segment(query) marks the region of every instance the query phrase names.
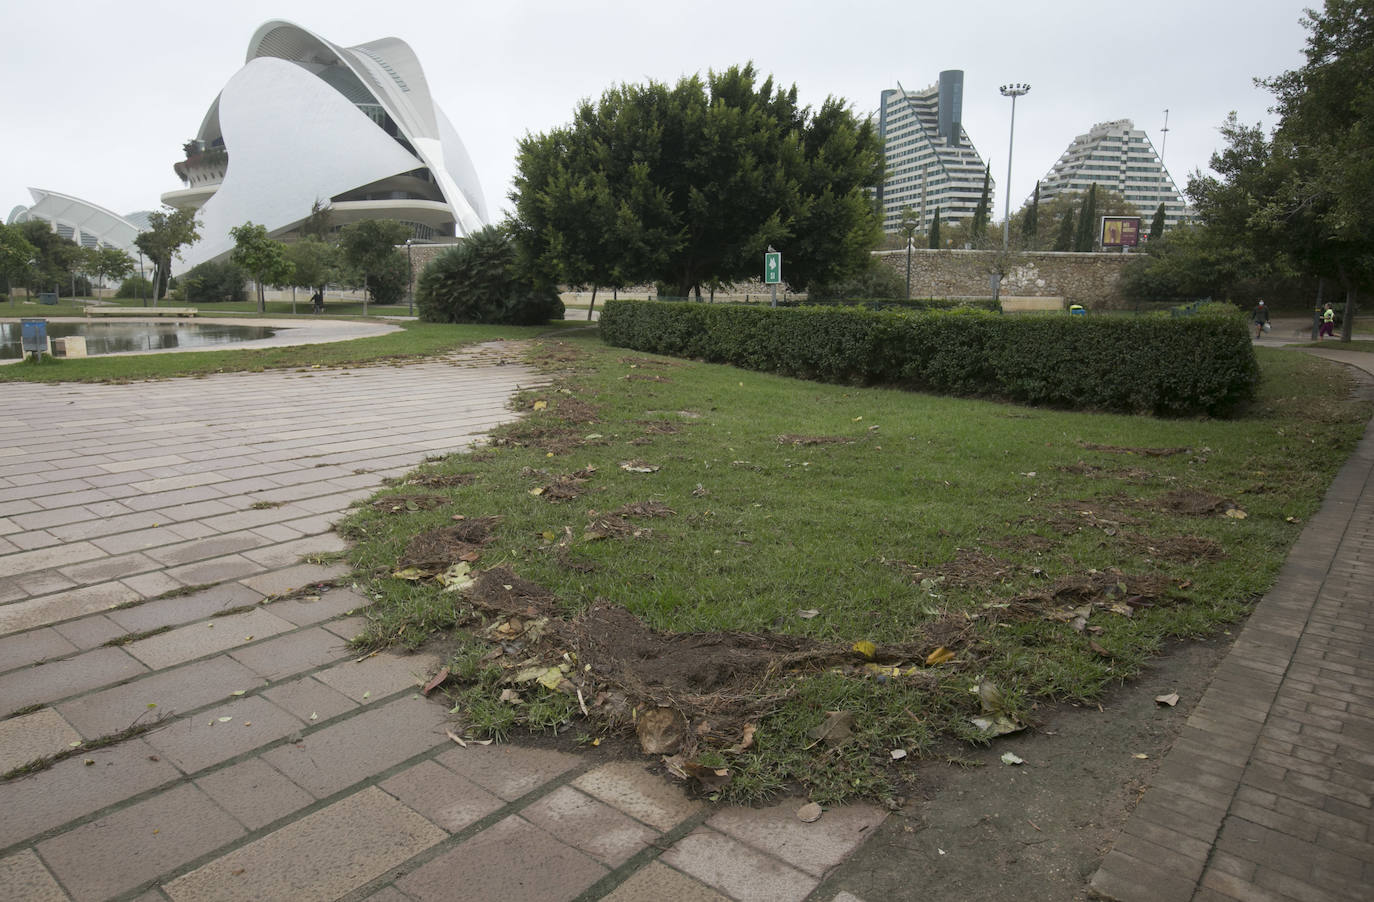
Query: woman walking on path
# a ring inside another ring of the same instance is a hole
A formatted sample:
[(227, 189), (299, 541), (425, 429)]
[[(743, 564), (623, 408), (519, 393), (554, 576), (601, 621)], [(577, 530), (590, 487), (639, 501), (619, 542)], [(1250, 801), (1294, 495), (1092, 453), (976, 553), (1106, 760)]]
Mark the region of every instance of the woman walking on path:
[(1326, 303), (1322, 313), (1322, 320), (1319, 333), (1319, 341), (1327, 337), (1334, 337), (1334, 325), (1335, 315), (1333, 307), (1330, 303)]
[(1256, 326), (1256, 331), (1255, 338), (1258, 339), (1269, 326), (1269, 312), (1263, 300), (1259, 300), (1255, 309), (1252, 315), (1252, 321)]

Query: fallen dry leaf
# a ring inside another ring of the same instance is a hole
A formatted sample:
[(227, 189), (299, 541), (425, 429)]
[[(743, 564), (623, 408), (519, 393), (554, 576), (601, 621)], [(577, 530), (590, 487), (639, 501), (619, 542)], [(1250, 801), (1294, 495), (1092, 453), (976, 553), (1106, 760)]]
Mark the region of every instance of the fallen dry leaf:
[(854, 643), (850, 648), (868, 660), (872, 660), (876, 657), (877, 649), (873, 642), (866, 640), (861, 640)]
[(1005, 752), (1000, 759), (1005, 765), (1020, 765), (1024, 763), (1024, 759), (1011, 752)]
[(1154, 699), (1156, 703), (1167, 705), (1171, 707), (1176, 706), (1180, 698), (1176, 692), (1158, 696)]
[(447, 666), (441, 668), (435, 676), (431, 680), (426, 683), (422, 689), (422, 694), (426, 696), (432, 691), (449, 678), (451, 672)]
[(661, 706), (649, 710), (639, 716), (636, 726), (636, 732), (644, 754), (670, 754), (680, 747), (686, 735), (687, 724), (682, 714), (673, 707)]
[(817, 741), (805, 748), (809, 748), (822, 741), (833, 746), (839, 744), (851, 736), (854, 717), (853, 713), (848, 711), (834, 711), (828, 713), (826, 719), (819, 725), (809, 730), (807, 735)]
[(445, 732), (448, 738), (462, 747), (466, 748), (468, 744), (464, 739), (450, 729), (446, 729)]
[(943, 646), (940, 646), (926, 657), (925, 662), (926, 666), (932, 666), (945, 663), (955, 658), (955, 652)]
[(695, 762), (687, 761), (681, 765), (683, 771), (696, 780), (707, 790), (720, 789), (729, 783), (732, 777), (731, 772), (725, 768), (714, 768)]

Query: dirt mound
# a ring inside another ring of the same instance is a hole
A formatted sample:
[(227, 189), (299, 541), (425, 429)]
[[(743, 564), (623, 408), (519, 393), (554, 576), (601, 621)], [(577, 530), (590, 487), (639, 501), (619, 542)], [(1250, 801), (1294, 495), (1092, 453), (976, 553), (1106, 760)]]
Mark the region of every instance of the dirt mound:
[(445, 496), (429, 494), (402, 494), (389, 496), (375, 500), (371, 505), (374, 510), (389, 514), (401, 514), (432, 510), (450, 502)]
[(1132, 454), (1155, 457), (1170, 456), (1191, 453), (1192, 449), (1185, 447), (1163, 448), (1140, 448), (1106, 445), (1088, 442), (1079, 442), (1080, 446), (1087, 450), (1111, 453)]
[[(532, 490), (530, 493), (552, 502), (561, 502), (571, 500), (583, 494), (585, 483), (596, 473), (596, 468), (589, 466), (570, 474), (554, 476), (549, 482)], [(520, 475), (528, 477), (533, 476), (548, 480), (551, 476), (545, 471), (525, 467)]]
[(458, 562), (477, 560), (483, 546), (493, 541), (490, 530), (500, 520), (498, 516), (464, 520), (447, 527), (417, 535), (410, 541), (398, 562), (398, 568), (413, 568), (439, 572)]
[(1134, 609), (1175, 603), (1184, 599), (1180, 592), (1189, 583), (1177, 584), (1168, 577), (1152, 574), (1128, 575), (1116, 569), (1064, 576), (1042, 588), (1013, 597), (1003, 610), (1005, 615), (1014, 619), (1041, 617), (1053, 620), (1069, 620), (1076, 616), (1087, 616), (1084, 609), (1105, 609), (1122, 616), (1132, 616)]
[(599, 410), (597, 406), (575, 397), (565, 396), (557, 399), (553, 407), (552, 412), (556, 417), (570, 423), (584, 425), (593, 424), (600, 421)]
[(507, 567), (498, 567), (481, 572), (465, 592), (466, 599), (478, 607), (500, 613), (525, 616), (553, 616), (556, 612), (557, 600), (554, 594), (540, 585), (520, 577)]
[(996, 558), (976, 550), (960, 548), (956, 550), (955, 558), (948, 562), (926, 567), (919, 567), (902, 560), (885, 560), (881, 562), (901, 570), (915, 583), (922, 584), (928, 580), (947, 585), (970, 588), (986, 588), (1004, 583), (1018, 574), (1020, 568), (1016, 564)]
[(1142, 505), (1154, 509), (1192, 516), (1206, 516), (1234, 509), (1238, 506), (1229, 500), (1206, 492), (1191, 490), (1176, 490), (1167, 493), (1157, 500), (1142, 503)]
[(1162, 477), (1152, 471), (1136, 467), (1105, 467), (1086, 463), (1080, 460), (1070, 465), (1055, 467), (1060, 471), (1088, 478), (1112, 478), (1119, 479), (1132, 483), (1144, 483), (1159, 479), (1169, 479), (1173, 477)]
[(849, 444), (854, 443), (855, 439), (844, 436), (813, 436), (789, 434), (784, 434), (776, 436), (776, 441), (780, 444), (789, 444), (797, 446), (809, 446), (827, 444)]
[(637, 421), (638, 424), (644, 426), (645, 433), (651, 435), (671, 435), (680, 433), (682, 430), (681, 426), (662, 420), (651, 420), (649, 421)]
[(1192, 536), (1156, 537), (1138, 535), (1129, 535), (1124, 537), (1124, 542), (1139, 553), (1147, 555), (1158, 560), (1183, 562), (1210, 561), (1220, 560), (1226, 557), (1226, 553), (1220, 544), (1204, 537)]
[(459, 474), (428, 474), (416, 476), (405, 480), (401, 485), (410, 485), (433, 488), (471, 485), (475, 480), (475, 474), (461, 473)]
[(654, 501), (628, 503), (612, 513), (620, 517), (632, 517), (649, 518), (675, 516), (676, 512), (663, 503)]

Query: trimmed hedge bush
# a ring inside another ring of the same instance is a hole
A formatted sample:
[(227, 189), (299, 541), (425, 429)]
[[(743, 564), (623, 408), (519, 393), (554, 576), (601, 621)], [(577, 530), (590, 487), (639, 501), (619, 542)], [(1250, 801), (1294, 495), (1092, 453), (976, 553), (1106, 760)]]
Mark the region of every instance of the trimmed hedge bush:
[(938, 393), (996, 398), (1034, 405), (1161, 415), (1226, 415), (1254, 396), (1258, 369), (1244, 316), (1228, 305), (1212, 305), (1193, 317), (1137, 316), (1002, 315), (973, 309), (919, 314), (813, 307), (794, 309), (616, 300), (605, 303), (600, 320), (601, 337), (610, 345), (666, 355), (695, 358), (794, 377), (836, 383), (885, 384)]
[(564, 317), (564, 306), (553, 286), (537, 282), (520, 267), (515, 246), (509, 234), (501, 228), (489, 226), (469, 235), (459, 244), (439, 254), (421, 272), (416, 293), (416, 303), (421, 321), (430, 322), (535, 325)]

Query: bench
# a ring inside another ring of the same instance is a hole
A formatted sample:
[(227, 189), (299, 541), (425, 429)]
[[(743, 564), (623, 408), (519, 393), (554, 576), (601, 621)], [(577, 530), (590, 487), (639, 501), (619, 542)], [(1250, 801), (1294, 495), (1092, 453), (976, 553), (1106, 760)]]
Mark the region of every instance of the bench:
[(1058, 297), (1003, 296), (999, 299), (1003, 313), (1040, 312), (1050, 311), (1061, 312), (1065, 309), (1063, 297)]
[(108, 306), (84, 306), (84, 315), (88, 317), (93, 316), (133, 316), (156, 317), (160, 316), (193, 317), (197, 315), (197, 309), (186, 307), (131, 307), (112, 305)]

